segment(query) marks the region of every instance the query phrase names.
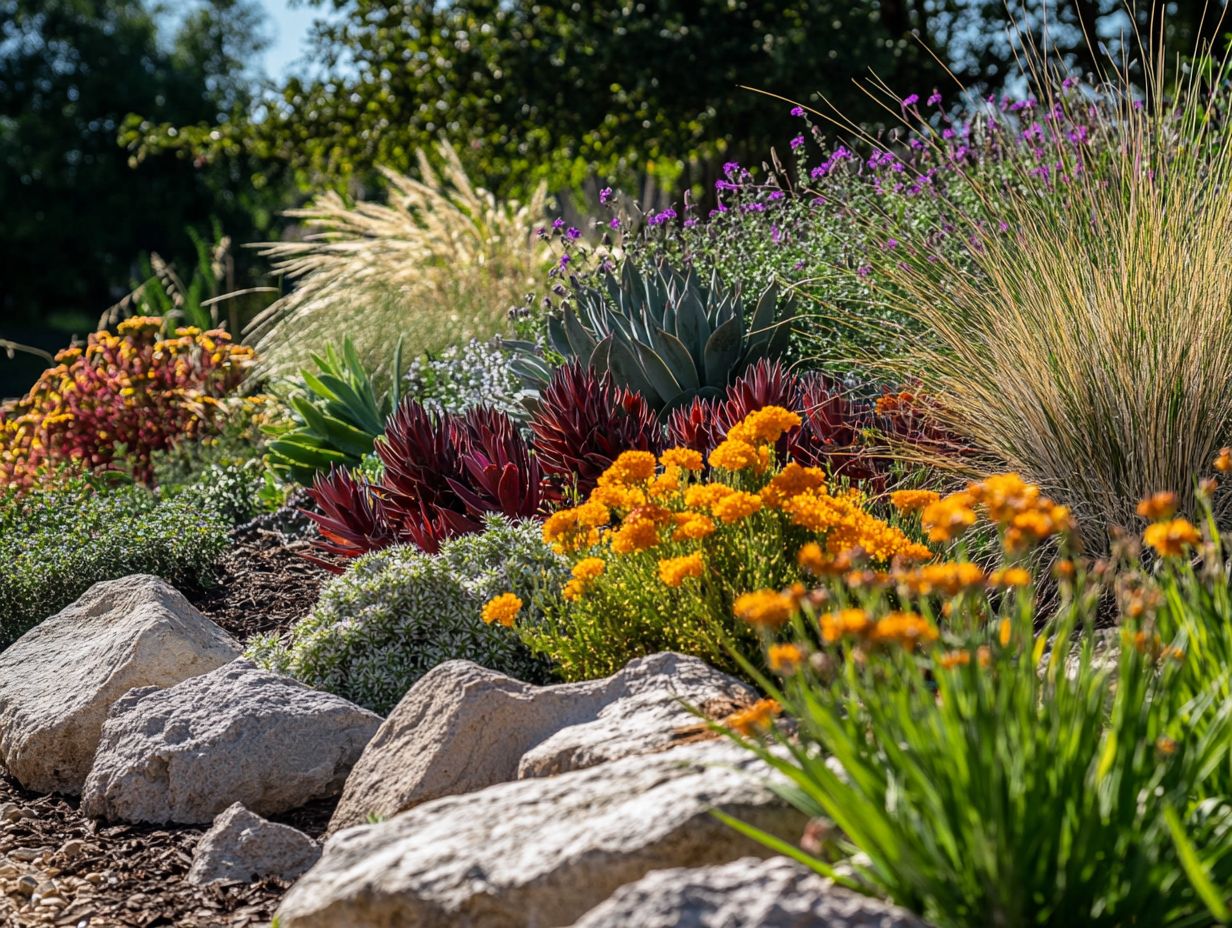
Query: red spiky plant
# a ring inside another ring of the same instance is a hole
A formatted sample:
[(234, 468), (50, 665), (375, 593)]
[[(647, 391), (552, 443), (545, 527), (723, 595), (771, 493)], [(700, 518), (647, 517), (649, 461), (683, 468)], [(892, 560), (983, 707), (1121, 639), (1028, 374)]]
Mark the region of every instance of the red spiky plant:
[(579, 494), (588, 493), (596, 485), (598, 478), (622, 451), (629, 450), (660, 450), (662, 430), (654, 413), (640, 395), (615, 386), (607, 373), (599, 374), (573, 361), (555, 371), (530, 422), (536, 454), (546, 474), (552, 477), (557, 488), (563, 490), (574, 486)]

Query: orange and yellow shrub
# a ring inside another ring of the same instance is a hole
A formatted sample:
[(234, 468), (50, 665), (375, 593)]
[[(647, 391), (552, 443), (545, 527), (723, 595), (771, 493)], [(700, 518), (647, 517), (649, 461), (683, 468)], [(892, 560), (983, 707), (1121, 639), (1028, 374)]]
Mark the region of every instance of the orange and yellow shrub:
[(160, 319), (135, 316), (119, 324), (115, 333), (100, 331), (90, 335), (84, 348), (69, 348), (58, 353), (55, 366), (46, 370), (24, 398), (0, 411), (0, 488), (29, 488), (51, 469), (68, 464), (95, 471), (122, 464), (138, 479), (148, 481), (151, 476), (150, 455), (196, 433), (210, 419), (213, 406), (239, 383), (254, 357), (250, 348), (234, 345), (224, 331), (178, 328), (172, 337), (162, 336)]

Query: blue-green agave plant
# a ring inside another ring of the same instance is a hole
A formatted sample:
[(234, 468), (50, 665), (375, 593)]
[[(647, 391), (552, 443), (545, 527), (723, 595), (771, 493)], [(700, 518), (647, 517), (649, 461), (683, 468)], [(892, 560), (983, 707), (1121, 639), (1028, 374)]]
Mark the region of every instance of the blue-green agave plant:
[[(644, 273), (631, 261), (625, 261), (619, 273), (605, 269), (597, 285), (573, 279), (569, 299), (561, 315), (549, 318), (547, 347), (567, 360), (575, 359), (598, 372), (608, 372), (616, 384), (638, 392), (662, 416), (696, 396), (719, 396), (746, 368), (760, 359), (781, 357), (787, 348), (795, 312), (792, 300), (781, 297), (777, 283), (765, 288), (749, 311), (738, 289), (726, 287), (714, 274), (705, 284), (692, 272), (682, 273), (663, 261)], [(552, 367), (535, 347), (521, 341), (512, 345), (519, 351), (511, 366), (525, 385), (535, 392), (550, 379)]]

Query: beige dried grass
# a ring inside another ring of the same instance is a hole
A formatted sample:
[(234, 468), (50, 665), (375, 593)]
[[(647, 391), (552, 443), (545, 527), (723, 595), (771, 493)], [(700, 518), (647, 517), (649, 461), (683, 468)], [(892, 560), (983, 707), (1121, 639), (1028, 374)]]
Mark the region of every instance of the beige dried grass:
[(266, 373), (275, 377), (293, 374), (314, 353), (348, 335), (370, 371), (383, 370), (400, 335), (409, 356), (473, 337), (488, 337), (505, 326), (509, 312), (537, 283), (549, 257), (534, 228), (544, 220), (547, 202), (546, 187), (541, 184), (527, 202), (499, 202), (492, 193), (471, 184), (454, 146), (442, 141), (437, 147), (439, 170), (423, 151), (418, 152), (420, 180), (382, 167), (388, 187), (387, 202), (349, 202), (333, 190), (319, 194), (308, 207), (287, 212), (308, 230), (302, 240), (264, 243), (257, 246), (273, 263), (274, 271), (295, 280), (295, 289), (260, 314), (248, 328)]

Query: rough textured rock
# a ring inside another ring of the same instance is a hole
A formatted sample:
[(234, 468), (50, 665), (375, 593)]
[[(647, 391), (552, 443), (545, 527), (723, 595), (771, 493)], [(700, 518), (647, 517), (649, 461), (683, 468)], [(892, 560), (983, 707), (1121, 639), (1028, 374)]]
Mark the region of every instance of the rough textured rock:
[(264, 877), (275, 877), (290, 881), (305, 873), (320, 858), (321, 850), (318, 844), (302, 832), (289, 826), (270, 822), (250, 812), (237, 802), (219, 815), (212, 826), (201, 838), (194, 851), (192, 865), (187, 876), (189, 882), (200, 885), (218, 882), (253, 882)]
[(248, 661), (241, 660), (164, 690), (134, 690), (115, 703), (103, 730), (95, 760), (82, 793), (82, 809), (90, 816), (132, 822), (207, 823), (233, 803), (239, 802), (258, 814), (267, 815), (293, 809), (315, 799), (336, 795), (381, 718), (337, 696), (309, 688), (290, 678), (260, 670)]
[(895, 906), (851, 892), (824, 879), (786, 857), (763, 860), (748, 858), (717, 866), (694, 869), (678, 868), (655, 871), (615, 892), (613, 896), (583, 916), (573, 928), (793, 928), (926, 928), (916, 916)]
[(766, 788), (772, 772), (752, 755), (724, 741), (693, 744), (651, 755), (631, 757), (552, 777), (501, 783), (475, 793), (434, 800), (382, 823), (347, 829), (327, 841), (322, 860), (293, 886), (279, 908), (280, 928), (371, 928), (403, 925), (430, 928), (450, 926), (568, 926), (623, 885), (664, 867), (712, 865), (767, 852), (710, 814), (713, 807), (779, 835), (800, 835), (806, 819)]
[(41, 792), (79, 793), (89, 770), (110, 705), (134, 687), (166, 687), (224, 665), (241, 653), (237, 642), (194, 609), (181, 594), (156, 576), (135, 575), (94, 585), (80, 599), (32, 629), (0, 655), (0, 762), (26, 788)]
[(661, 751), (677, 742), (679, 728), (697, 725), (690, 705), (720, 716), (756, 697), (745, 685), (692, 657), (665, 653), (634, 660), (617, 675), (599, 680), (545, 687), (530, 685), (466, 661), (449, 661), (435, 668), (414, 685), (375, 735), (349, 779), (330, 827), (331, 832), (367, 821), (370, 814), (390, 817), (426, 801), (475, 790), (520, 777), (548, 775), (578, 769), (626, 756)]

